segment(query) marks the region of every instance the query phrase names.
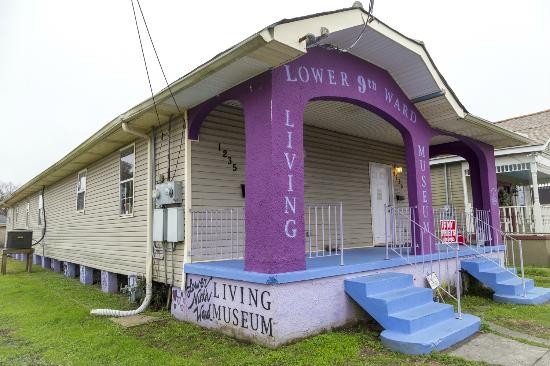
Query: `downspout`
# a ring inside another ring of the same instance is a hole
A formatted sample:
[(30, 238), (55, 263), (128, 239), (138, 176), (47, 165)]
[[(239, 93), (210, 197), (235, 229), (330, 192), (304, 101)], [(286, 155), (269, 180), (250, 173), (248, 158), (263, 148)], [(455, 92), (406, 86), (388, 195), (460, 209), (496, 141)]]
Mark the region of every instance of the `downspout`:
[(152, 276), (153, 278), (152, 268), (153, 262), (152, 257), (153, 253), (152, 222), (153, 211), (152, 198), (153, 168), (152, 170), (153, 150), (153, 137), (133, 129), (126, 124), (123, 120), (122, 125), (122, 130), (130, 134), (147, 140), (147, 154), (148, 152), (147, 167), (148, 176), (147, 183), (147, 231), (146, 264), (146, 293), (145, 298), (141, 305), (135, 310), (126, 311), (107, 309), (97, 309), (91, 310), (91, 315), (99, 315), (115, 317), (121, 317), (132, 316), (141, 313), (149, 306), (152, 296)]

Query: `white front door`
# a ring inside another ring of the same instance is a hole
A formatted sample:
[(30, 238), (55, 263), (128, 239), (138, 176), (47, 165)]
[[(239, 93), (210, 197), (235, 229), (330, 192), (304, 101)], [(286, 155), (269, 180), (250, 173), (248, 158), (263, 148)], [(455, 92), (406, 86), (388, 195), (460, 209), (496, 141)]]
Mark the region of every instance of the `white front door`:
[(391, 167), (389, 166), (374, 163), (370, 163), (370, 179), (371, 201), (372, 228), (373, 240), (373, 244), (381, 244), (385, 243), (385, 238), (386, 232), (385, 225), (387, 224), (385, 218), (385, 207), (391, 205), (392, 205), (392, 190)]

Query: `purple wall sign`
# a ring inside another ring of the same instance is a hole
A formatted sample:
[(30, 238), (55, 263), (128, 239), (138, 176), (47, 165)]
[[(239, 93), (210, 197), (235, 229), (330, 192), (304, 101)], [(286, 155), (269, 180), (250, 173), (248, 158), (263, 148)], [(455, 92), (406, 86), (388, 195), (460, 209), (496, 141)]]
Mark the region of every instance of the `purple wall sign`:
[[(304, 56), (244, 83), (194, 108), (189, 113), (190, 129), (189, 138), (197, 138), (203, 120), (214, 107), (225, 100), (237, 99), (244, 109), (246, 142), (246, 227), (245, 270), (267, 273), (278, 273), (305, 269), (304, 186), (303, 114), (307, 103), (313, 100), (335, 100), (355, 104), (380, 116), (400, 131), (404, 141), (406, 157), (409, 205), (418, 209), (416, 218), (419, 225), (433, 234), (433, 219), (431, 185), (429, 165), (429, 144), (432, 137), (440, 133), (433, 130), (392, 78), (387, 71), (349, 54), (314, 47)], [(432, 252), (435, 245), (429, 234), (417, 228), (424, 254)]]

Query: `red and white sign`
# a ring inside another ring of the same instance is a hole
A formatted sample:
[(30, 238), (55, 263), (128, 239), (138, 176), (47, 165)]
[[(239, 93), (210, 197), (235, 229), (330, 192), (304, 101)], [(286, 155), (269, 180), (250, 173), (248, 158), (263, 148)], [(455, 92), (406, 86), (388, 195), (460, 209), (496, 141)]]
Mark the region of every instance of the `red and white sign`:
[(457, 239), (456, 220), (440, 220), (441, 238), (442, 242), (445, 243), (457, 243)]

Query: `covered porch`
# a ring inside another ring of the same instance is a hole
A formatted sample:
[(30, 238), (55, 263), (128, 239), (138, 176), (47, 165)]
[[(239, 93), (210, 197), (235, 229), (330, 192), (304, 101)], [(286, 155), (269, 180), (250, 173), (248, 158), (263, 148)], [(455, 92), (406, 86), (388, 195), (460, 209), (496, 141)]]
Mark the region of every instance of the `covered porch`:
[(508, 233), (519, 234), (535, 234), (550, 233), (550, 160), (542, 155), (534, 154), (522, 154), (514, 156), (496, 157), (496, 169), (499, 188), (500, 214), (502, 230)]
[[(428, 159), (436, 155), (455, 154), (464, 156), (473, 165), (475, 209), (485, 213), (486, 226), (491, 233), (483, 245), (500, 245), (498, 231), (498, 203), (492, 146), (454, 132), (447, 132), (431, 127), (387, 72), (356, 57), (321, 48), (314, 48), (301, 58), (241, 85), (197, 107), (190, 112), (190, 138), (194, 139), (192, 151), (198, 163), (192, 181), (194, 201), (188, 226), (190, 238), (187, 256), (189, 262), (243, 258), (245, 271), (272, 274), (307, 270), (306, 258), (337, 255), (348, 249), (385, 245), (388, 241), (388, 208), (410, 210), (407, 224), (409, 236), (416, 239), (410, 253), (423, 255), (437, 252), (436, 221), (431, 203), (431, 188)], [(212, 174), (221, 174), (219, 182), (212, 183)], [(206, 163), (212, 166), (210, 174), (204, 174)], [(214, 160), (213, 154), (221, 154), (220, 162)], [(410, 241), (396, 244), (411, 245)], [(214, 164), (222, 165), (217, 171)]]

